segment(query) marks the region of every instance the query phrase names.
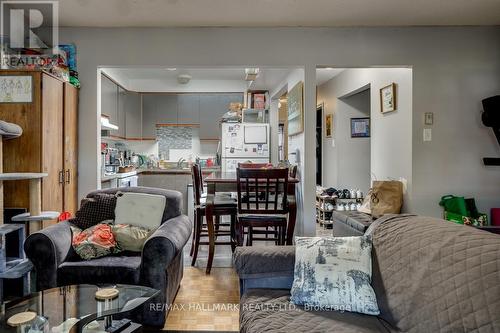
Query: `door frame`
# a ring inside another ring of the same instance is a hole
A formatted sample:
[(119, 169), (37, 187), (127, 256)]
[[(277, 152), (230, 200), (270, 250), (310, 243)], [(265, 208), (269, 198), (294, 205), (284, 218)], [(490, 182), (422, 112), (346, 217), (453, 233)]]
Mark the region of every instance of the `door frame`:
[[(322, 102), (316, 105), (316, 118), (317, 116), (318, 112), (321, 108), (321, 138), (320, 136), (321, 144), (321, 183), (323, 183), (324, 177), (324, 162), (323, 164), (324, 156), (324, 149), (325, 143), (324, 145), (325, 126), (324, 122), (325, 112), (325, 107), (324, 102)], [(317, 118), (316, 120), (316, 125), (317, 123)]]

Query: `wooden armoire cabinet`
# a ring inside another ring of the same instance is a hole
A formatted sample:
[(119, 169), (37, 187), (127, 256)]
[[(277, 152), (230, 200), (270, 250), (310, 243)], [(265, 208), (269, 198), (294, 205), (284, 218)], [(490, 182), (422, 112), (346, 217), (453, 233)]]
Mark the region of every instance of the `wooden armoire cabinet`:
[[(78, 207), (77, 188), (78, 172), (77, 168), (78, 148), (78, 89), (70, 84), (42, 71), (26, 71), (0, 70), (0, 76), (32, 76), (32, 102), (20, 103), (0, 103), (0, 119), (20, 125), (24, 133), (18, 138), (4, 142), (3, 167), (3, 172), (43, 172), (49, 175), (42, 179), (42, 210), (47, 211), (69, 212), (74, 215)], [(28, 181), (4, 182), (4, 207), (29, 208)], [(44, 222), (44, 226), (55, 223), (55, 221)]]

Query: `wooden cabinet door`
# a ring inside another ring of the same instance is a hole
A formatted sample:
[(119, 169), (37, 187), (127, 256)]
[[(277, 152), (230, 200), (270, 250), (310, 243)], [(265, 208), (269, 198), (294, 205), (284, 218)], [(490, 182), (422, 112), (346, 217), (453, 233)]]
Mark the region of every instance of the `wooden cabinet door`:
[(78, 208), (78, 89), (68, 83), (64, 83), (64, 174), (65, 178), (64, 183), (64, 211), (70, 212), (73, 217)]
[[(42, 172), (49, 174), (42, 181), (42, 210), (47, 211), (56, 211), (61, 212), (63, 209), (63, 185), (64, 181), (63, 162), (63, 83), (60, 81), (46, 74), (42, 74), (42, 134), (41, 138), (42, 154)], [(44, 222), (44, 227), (54, 223), (56, 221), (51, 221), (47, 223)]]

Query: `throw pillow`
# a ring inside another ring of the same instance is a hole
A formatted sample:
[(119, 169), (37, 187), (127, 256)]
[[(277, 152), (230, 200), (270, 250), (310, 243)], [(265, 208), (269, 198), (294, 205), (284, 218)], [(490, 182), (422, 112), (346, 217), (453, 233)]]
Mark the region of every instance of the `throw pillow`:
[(71, 226), (72, 232), (72, 246), (76, 253), (83, 259), (88, 260), (108, 255), (112, 253), (115, 253), (120, 251), (112, 231), (110, 224), (101, 223), (84, 230)]
[(154, 195), (150, 194), (126, 192), (118, 196), (115, 211), (115, 224), (127, 224), (145, 228), (149, 230), (153, 230), (160, 226), (162, 219), (166, 203), (166, 198), (161, 195)]
[(357, 312), (372, 315), (379, 315), (379, 311), (375, 293), (370, 284), (372, 272), (371, 261), (371, 241), (368, 237), (361, 236), (357, 237), (296, 237), (296, 255), (294, 279), (291, 291), (291, 299), (295, 304), (314, 307), (312, 309), (335, 310)]
[(69, 222), (81, 229), (86, 229), (100, 223), (105, 220), (113, 220), (115, 217), (115, 208), (117, 199), (115, 195), (102, 193), (89, 198), (86, 198), (82, 200), (80, 208), (76, 213), (74, 218), (70, 219)]
[(145, 242), (150, 236), (154, 231), (141, 227), (123, 224), (116, 224), (112, 226), (112, 231), (118, 246), (122, 250), (137, 252), (141, 252)]

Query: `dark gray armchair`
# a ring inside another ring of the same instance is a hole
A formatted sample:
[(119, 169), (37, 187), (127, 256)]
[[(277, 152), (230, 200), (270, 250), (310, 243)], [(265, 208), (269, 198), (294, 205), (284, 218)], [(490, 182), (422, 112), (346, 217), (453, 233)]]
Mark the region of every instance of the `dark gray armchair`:
[(142, 285), (154, 288), (162, 291), (145, 306), (142, 313), (137, 313), (134, 319), (148, 326), (163, 327), (166, 319), (166, 310), (173, 302), (183, 276), (183, 248), (190, 236), (192, 228), (191, 221), (181, 213), (182, 205), (182, 196), (180, 192), (153, 188), (139, 187), (128, 187), (91, 192), (87, 197), (91, 197), (99, 193), (134, 192), (162, 195), (166, 197), (166, 207), (163, 214), (163, 223), (145, 242), (142, 253), (122, 253), (86, 261), (79, 259), (71, 245), (72, 234), (69, 221), (62, 222), (32, 234), (26, 239), (24, 247), (27, 257), (34, 263), (37, 279), (36, 286), (38, 290), (73, 284), (127, 284)]

